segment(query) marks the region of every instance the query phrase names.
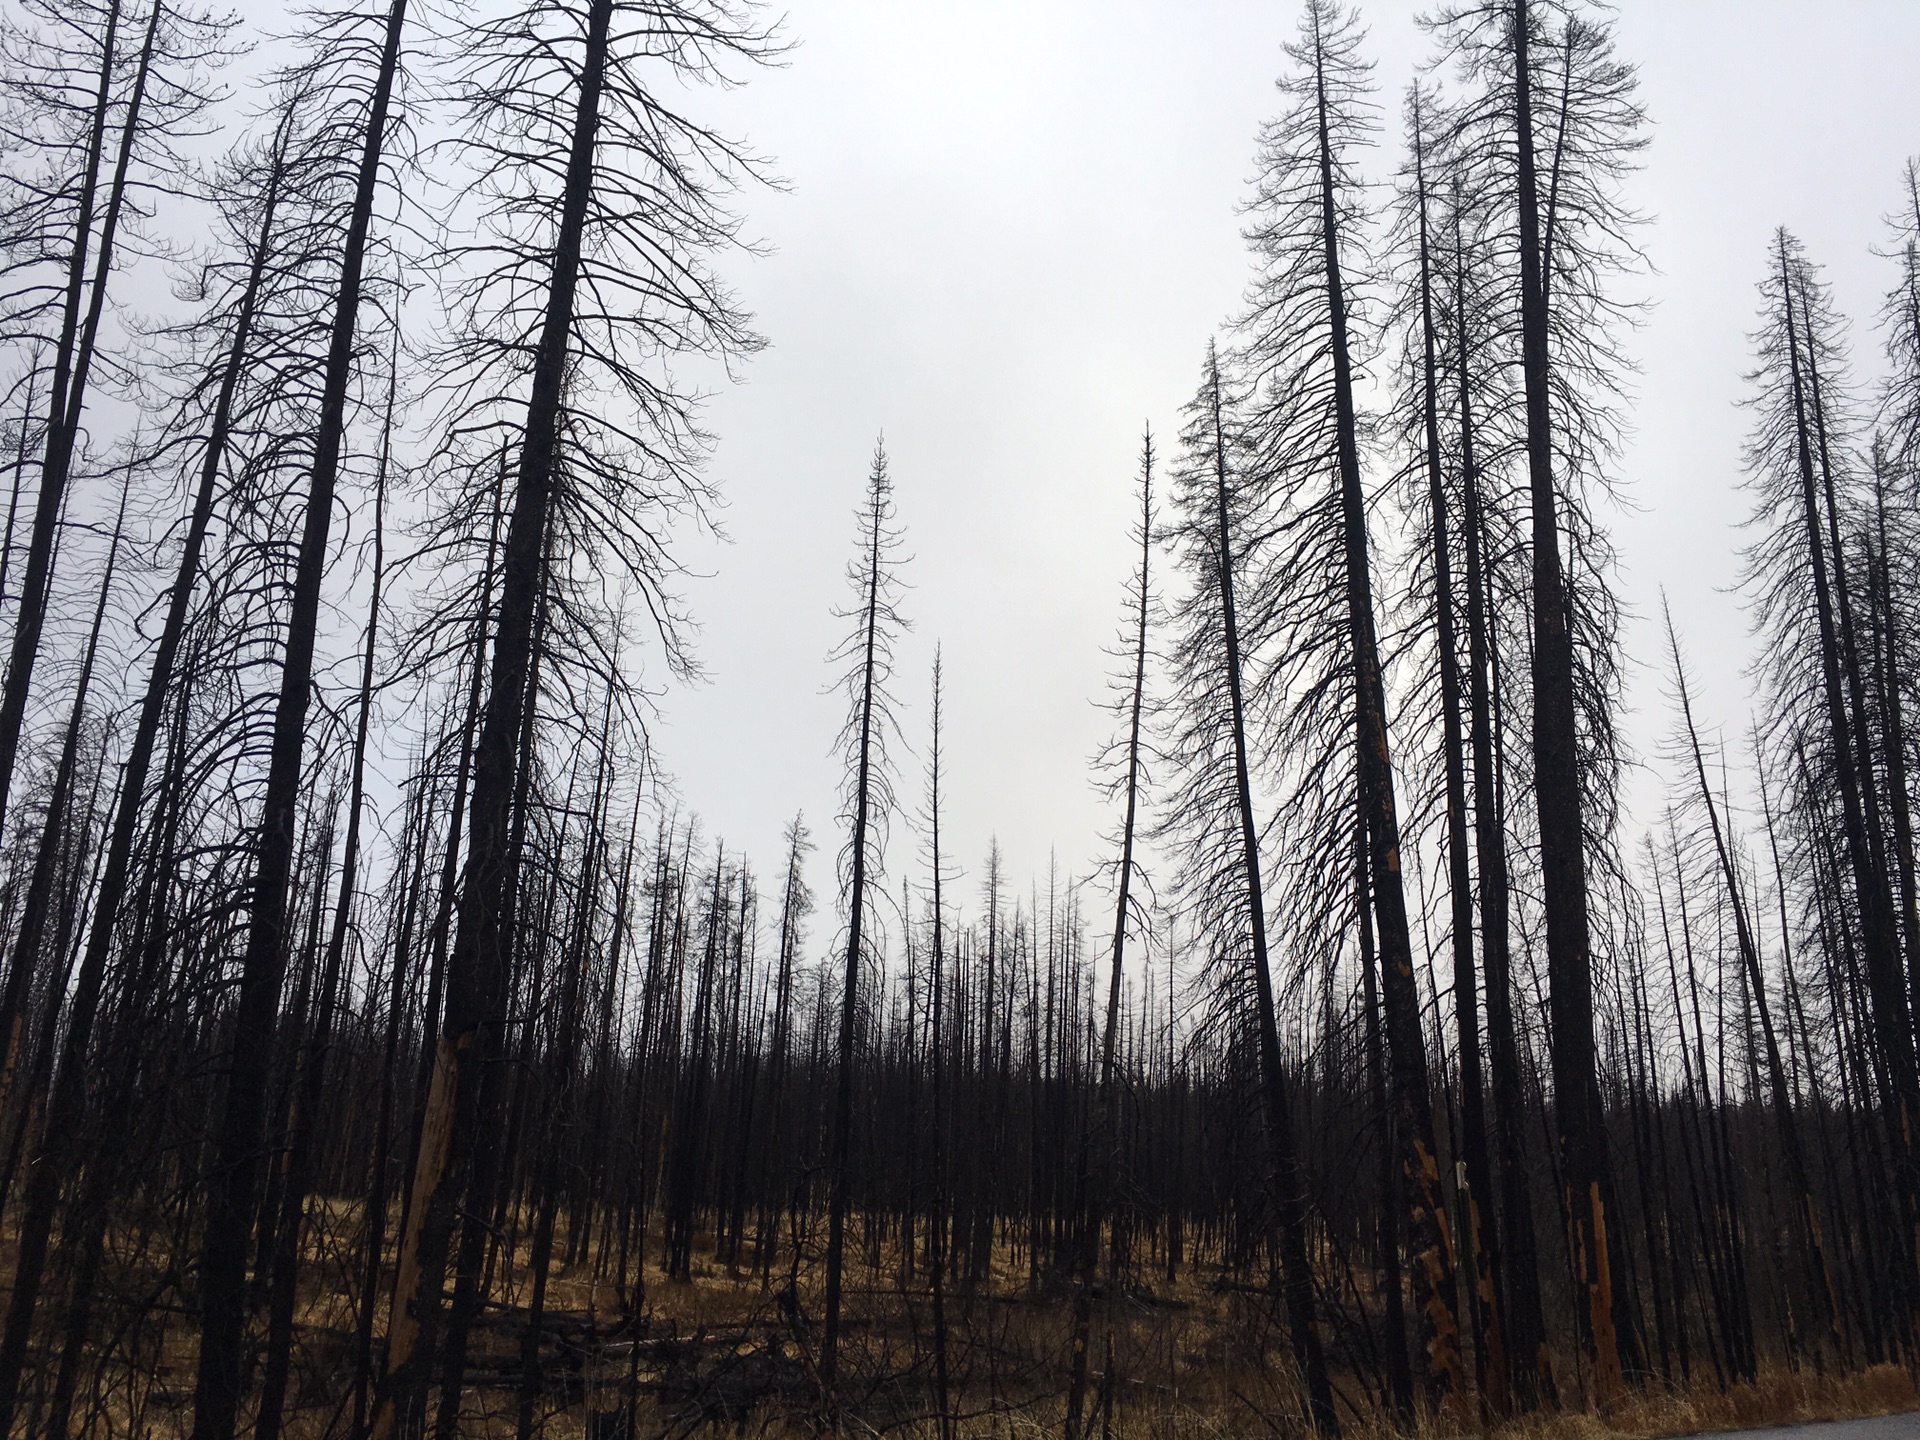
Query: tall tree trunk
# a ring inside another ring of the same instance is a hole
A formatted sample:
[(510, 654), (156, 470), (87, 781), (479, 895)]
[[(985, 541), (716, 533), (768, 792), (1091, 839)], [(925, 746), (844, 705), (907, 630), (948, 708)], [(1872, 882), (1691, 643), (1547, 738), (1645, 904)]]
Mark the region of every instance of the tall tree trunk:
[(929, 802), (928, 806), (932, 870), (932, 934), (929, 1051), (932, 1121), (930, 1179), (929, 1254), (937, 1440), (953, 1440), (945, 1287), (948, 1264), (947, 1170), (948, 1136), (944, 1022), (946, 1017), (944, 895), (941, 840), (941, 725), (943, 713), (942, 656), (936, 646), (933, 680)]
[[(163, 9), (162, 0), (152, 4), (122, 127), (96, 251), (93, 246), (94, 213), (112, 86), (121, 3), (111, 0), (101, 44), (101, 59), (67, 268), (60, 335), (56, 343), (45, 446), (21, 592), (4, 681), (0, 683), (0, 833), (4, 830), (6, 808), (46, 613), (57, 542), (108, 283), (115, 256), (115, 240), (126, 197), (131, 160), (140, 132), (140, 121)], [(88, 291), (87, 314), (81, 318), (82, 290)], [(93, 263), (90, 285), (87, 276), (90, 254)]]
[(407, 981), (412, 944), (425, 885), (433, 788), (426, 760), (430, 745), (423, 733), (418, 789), (413, 803), (415, 839), (399, 927), (391, 949), (384, 1042), (381, 1049), (380, 1094), (364, 1202), (361, 1283), (355, 1319), (354, 1380), (350, 1437), (355, 1440), (364, 1435), (373, 1376), (373, 1326), (380, 1295), (380, 1281), (389, 1202), (389, 1174), (395, 1104), (401, 1070), (402, 1038), (413, 999)]
[[(421, 1020), (422, 1043), (413, 1088), (413, 1110), (407, 1154), (417, 1154), (426, 1117), (443, 1008), (447, 963), (460, 880), (460, 862), (477, 732), (481, 720), (489, 628), (497, 570), (507, 456), (503, 446), (490, 515), (487, 548), (474, 619), (465, 707), (460, 719), (459, 746), (428, 945), (429, 958)], [(414, 1170), (408, 1167), (403, 1180), (401, 1206), (403, 1215), (410, 1212)]]
[(1552, 1370), (1546, 1340), (1525, 1142), (1526, 1092), (1512, 1003), (1510, 880), (1496, 727), (1499, 723), (1492, 621), (1492, 579), (1472, 400), (1472, 353), (1468, 332), (1466, 259), (1456, 212), (1453, 237), (1455, 324), (1458, 337), (1459, 421), (1462, 472), (1469, 699), (1473, 769), (1474, 821), (1495, 1150), (1499, 1179), (1500, 1258), (1506, 1303), (1505, 1318), (1512, 1393), (1516, 1407), (1528, 1411), (1554, 1398)]
[(1229, 517), (1229, 485), (1221, 381), (1217, 358), (1210, 346), (1208, 363), (1217, 509), (1216, 549), (1223, 632), (1223, 662), (1228, 683), (1235, 763), (1235, 796), (1256, 994), (1258, 1053), (1266, 1134), (1279, 1235), (1290, 1342), (1302, 1384), (1306, 1411), (1317, 1432), (1331, 1440), (1340, 1432), (1323, 1350), (1315, 1319), (1314, 1283), (1306, 1243), (1307, 1196), (1294, 1136), (1289, 1089), (1280, 1048), (1268, 949), (1258, 831), (1253, 809), (1238, 621), (1235, 603), (1233, 535)]
[(1416, 1304), (1421, 1311), (1428, 1397), (1437, 1412), (1466, 1390), (1455, 1304), (1453, 1248), (1439, 1168), (1424, 1041), (1401, 868), (1401, 842), (1386, 721), (1386, 703), (1374, 621), (1365, 501), (1360, 474), (1344, 280), (1342, 276), (1323, 57), (1315, 50), (1322, 241), (1333, 366), (1348, 633), (1354, 670), (1364, 828), (1368, 839), (1374, 910), (1378, 920), (1383, 1004), (1394, 1102), (1400, 1114), (1410, 1232), (1414, 1252)]
[(1561, 1152), (1563, 1203), (1576, 1282), (1584, 1292), (1580, 1327), (1593, 1364), (1595, 1397), (1604, 1405), (1622, 1395), (1623, 1383), (1608, 1225), (1613, 1186), (1596, 1072), (1591, 949), (1570, 614), (1561, 558), (1549, 388), (1548, 310), (1534, 154), (1530, 51), (1530, 0), (1513, 0), (1512, 37), (1515, 87), (1522, 341), (1528, 471), (1532, 513), (1533, 747), (1548, 965), (1555, 1120)]
[(542, 582), (565, 375), (585, 225), (594, 189), (595, 143), (610, 40), (612, 0), (592, 0), (587, 17), (560, 217), (547, 287), (547, 307), (538, 343), (502, 568), (502, 591), (486, 707), (475, 755), (469, 850), (455, 944), (449, 963), (446, 1016), (438, 1045), (404, 1228), (389, 1324), (389, 1370), (373, 1416), (373, 1440), (390, 1440), (397, 1424), (411, 1425), (424, 1406), (426, 1375), (457, 1198), (457, 1178), (464, 1174), (479, 1112), (479, 1072), (491, 1042), (484, 1033), (499, 1012), (510, 937), (506, 932), (506, 901), (511, 888), (509, 831), (519, 738), (534, 653), (534, 614)]
[(407, 0), (390, 0), (368, 112), (332, 320), (312, 469), (305, 503), (256, 850), (247, 935), (233, 1022), (232, 1052), (210, 1173), (201, 1278), (203, 1308), (194, 1405), (193, 1440), (232, 1440), (246, 1371), (247, 1239), (257, 1198), (266, 1081), (272, 1062), (275, 1019), (285, 962), (285, 920), (320, 604), (355, 347), (366, 247), (380, 174)]
[(1839, 1351), (1838, 1317), (1826, 1304), (1831, 1292), (1831, 1278), (1818, 1206), (1811, 1184), (1760, 963), (1757, 938), (1749, 918), (1735, 865), (1708, 779), (1691, 709), (1690, 695), (1670, 614), (1663, 610), (1675, 680), (1700, 800), (1708, 819), (1716, 857), (1733, 915), (1737, 947), (1751, 1001), (1760, 1022), (1768, 1081), (1790, 1184), (1795, 1192), (1795, 1211), (1811, 1285), (1802, 1299), (1817, 1318), (1824, 1319), (1837, 1355)]
[[(1094, 1113), (1080, 1148), (1078, 1222), (1081, 1228), (1078, 1287), (1075, 1299), (1068, 1406), (1064, 1430), (1065, 1440), (1079, 1440), (1086, 1388), (1093, 1290), (1103, 1227), (1116, 1190), (1119, 1138), (1114, 1128), (1113, 1078), (1127, 928), (1132, 894), (1135, 832), (1139, 795), (1141, 738), (1144, 709), (1153, 532), (1152, 489), (1153, 450), (1150, 429), (1143, 438), (1140, 524), (1141, 560), (1137, 584), (1132, 685), (1128, 706), (1123, 818), (1115, 916)], [(1119, 1278), (1110, 1265), (1107, 1280), (1110, 1301)]]
[(572, 932), (560, 961), (567, 968), (554, 1045), (545, 1063), (553, 1088), (541, 1097), (549, 1121), (534, 1147), (539, 1201), (529, 1260), (532, 1289), (521, 1346), (521, 1371), (516, 1420), (516, 1440), (532, 1440), (543, 1379), (540, 1351), (560, 1183), (554, 1169), (566, 1143), (575, 1139), (577, 1092), (575, 1076), (591, 931), (605, 849), (603, 824), (613, 696), (610, 685), (603, 713), (586, 867), (578, 894)]
[[(453, 1440), (458, 1433), (469, 1337), (482, 1305), (487, 1281), (513, 1193), (512, 1171), (520, 1156), (519, 1133), (525, 1110), (514, 1104), (502, 1144), (481, 1144), (481, 1137), (498, 1135), (510, 1075), (505, 1061), (505, 1026), (516, 985), (516, 954), (536, 997), (540, 978), (541, 944), (558, 877), (552, 873), (533, 925), (523, 929), (519, 917), (525, 873), (526, 839), (531, 820), (533, 779), (550, 600), (549, 586), (552, 530), (538, 569), (540, 581), (531, 629), (524, 709), (517, 736), (514, 787), (508, 808), (507, 849), (499, 931), (508, 940), (491, 984), (488, 1014), (494, 1018), (481, 1029), (482, 1052), (472, 1110), (464, 1115), (470, 1152), (453, 1272), (454, 1283), (443, 1332), (435, 1429), (437, 1440)], [(510, 1270), (516, 1249), (510, 1237), (506, 1250)]]
[(348, 787), (348, 813), (337, 898), (323, 961), (318, 1018), (300, 1063), (270, 1284), (268, 1340), (261, 1395), (255, 1421), (255, 1440), (278, 1440), (291, 1361), (305, 1203), (311, 1182), (315, 1123), (322, 1103), (325, 1069), (338, 1004), (349, 928), (358, 880), (366, 752), (373, 699), (373, 681), (384, 568), (384, 508), (392, 429), (395, 379), (391, 378), (375, 498), (371, 584)]
[(1401, 1143), (1395, 1116), (1388, 1099), (1385, 1046), (1380, 1011), (1366, 839), (1361, 835), (1356, 846), (1356, 889), (1369, 1103), (1379, 1126), (1380, 1148), (1379, 1207), (1376, 1230), (1384, 1327), (1385, 1368), (1389, 1407), (1396, 1428), (1407, 1429), (1415, 1423), (1415, 1407), (1408, 1347), (1400, 1240), (1401, 1217), (1404, 1212), (1399, 1161)]
[(1433, 270), (1428, 219), (1424, 118), (1418, 93), (1415, 97), (1416, 175), (1422, 357), (1422, 407), (1432, 547), (1436, 654), (1441, 686), (1453, 980), (1460, 1077), (1460, 1149), (1465, 1169), (1463, 1216), (1471, 1275), (1476, 1378), (1482, 1406), (1496, 1419), (1511, 1413), (1512, 1401), (1500, 1301), (1502, 1287), (1499, 1248), (1491, 1236), (1493, 1190), (1488, 1149), (1481, 1058), (1477, 980), (1473, 952), (1473, 892), (1470, 868), (1460, 674), (1453, 579), (1453, 542), (1439, 439), (1438, 355), (1434, 321)]
[(884, 453), (877, 451), (868, 502), (860, 674), (855, 723), (857, 732), (853, 789), (847, 938), (841, 982), (829, 1167), (829, 1201), (823, 1334), (819, 1366), (824, 1403), (832, 1413), (837, 1407), (838, 1349), (841, 1316), (846, 1218), (850, 1204), (854, 1079), (857, 1045), (859, 974), (861, 964), (876, 730), (876, 695), (886, 502)]

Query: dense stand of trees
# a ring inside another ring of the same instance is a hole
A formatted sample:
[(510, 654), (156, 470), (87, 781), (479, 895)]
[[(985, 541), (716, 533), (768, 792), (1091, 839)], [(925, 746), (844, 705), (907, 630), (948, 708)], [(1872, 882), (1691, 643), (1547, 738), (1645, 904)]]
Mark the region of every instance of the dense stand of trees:
[[(1171, 456), (1144, 439), (1102, 783), (1117, 817), (1099, 873), (1021, 882), (992, 847), (969, 876), (944, 829), (943, 689), (981, 683), (934, 667), (925, 737), (900, 705), (906, 535), (884, 446), (874, 450), (841, 619), (843, 807), (757, 861), (706, 832), (664, 781), (646, 729), (652, 688), (696, 674), (674, 556), (713, 504), (693, 363), (738, 363), (762, 344), (720, 277), (763, 162), (703, 107), (786, 42), (741, 0), (512, 0), (454, 11), (322, 0), (260, 48), (228, 18), (164, 0), (12, 0), (0, 25), (0, 458), (8, 470), (0, 616), (10, 635), (0, 708), (0, 1433), (378, 1436), (539, 1433), (566, 1410), (598, 1440), (781, 1415), (800, 1423), (975, 1434), (1016, 1410), (1075, 1439), (1204, 1415), (1237, 1431), (1483, 1425), (1528, 1412), (1853, 1373), (1920, 1356), (1920, 878), (1913, 819), (1920, 537), (1920, 164), (1894, 187), (1878, 358), (1861, 361), (1813, 256), (1787, 231), (1756, 239), (1745, 564), (1762, 722), (1731, 744), (1699, 705), (1671, 617), (1655, 662), (1669, 677), (1668, 804), (1642, 836), (1621, 815), (1621, 619), (1604, 511), (1618, 471), (1638, 226), (1627, 196), (1648, 128), (1604, 8), (1577, 0), (1457, 0), (1427, 17), (1435, 66), (1404, 98), (1404, 163), (1387, 186), (1364, 173), (1383, 120), (1357, 15), (1306, 0), (1243, 209), (1251, 276), (1236, 317), (1210, 341)], [(917, 752), (926, 782), (910, 814), (897, 791)], [(823, 898), (815, 844), (841, 861)]]

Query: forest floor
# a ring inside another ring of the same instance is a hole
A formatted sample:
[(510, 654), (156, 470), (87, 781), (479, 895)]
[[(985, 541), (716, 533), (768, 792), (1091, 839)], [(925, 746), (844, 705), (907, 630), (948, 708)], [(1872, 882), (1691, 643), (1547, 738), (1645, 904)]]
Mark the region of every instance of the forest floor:
[[(715, 1261), (712, 1236), (696, 1235), (689, 1275), (670, 1281), (661, 1270), (659, 1236), (648, 1236), (644, 1293), (632, 1308), (590, 1262), (562, 1266), (562, 1233), (541, 1322), (534, 1432), (553, 1440), (671, 1440), (738, 1435), (783, 1440), (832, 1430), (820, 1403), (821, 1273), (814, 1236), (799, 1234), (800, 1267), (789, 1235), (769, 1275), (752, 1270), (750, 1240), (737, 1267)], [(1073, 1287), (1013, 1245), (996, 1245), (994, 1269), (946, 1295), (947, 1433), (936, 1421), (939, 1347), (925, 1270), (903, 1273), (899, 1245), (878, 1243), (850, 1226), (837, 1392), (841, 1433), (918, 1440), (1020, 1440), (1063, 1434), (1071, 1347)], [(1084, 1433), (1116, 1440), (1231, 1440), (1251, 1435), (1304, 1436), (1284, 1333), (1267, 1290), (1234, 1282), (1221, 1266), (1202, 1262), (1113, 1296), (1096, 1292)], [(1920, 1409), (1913, 1375), (1891, 1364), (1843, 1375), (1764, 1367), (1757, 1383), (1721, 1388), (1697, 1356), (1694, 1383), (1673, 1392), (1655, 1385), (1598, 1414), (1576, 1412), (1528, 1417), (1497, 1427), (1497, 1440), (1631, 1440), (1899, 1414)], [(297, 1332), (286, 1433), (295, 1440), (345, 1435), (352, 1409), (354, 1298), (333, 1284), (356, 1206), (317, 1208)], [(91, 1403), (118, 1433), (170, 1437), (190, 1425), (194, 1334), (181, 1306), (165, 1306), (132, 1325), (151, 1339), (127, 1345), (97, 1368)], [(460, 1430), (475, 1440), (504, 1440), (516, 1434), (528, 1323), (525, 1243), (500, 1246), (487, 1308), (473, 1332)], [(1344, 1433), (1361, 1438), (1392, 1436), (1373, 1375), (1348, 1371), (1333, 1376)], [(1920, 1415), (1892, 1428), (1771, 1433), (1766, 1440), (1920, 1440)], [(1350, 1292), (1346, 1311), (1329, 1319), (1345, 1352), (1370, 1354), (1373, 1342), (1353, 1321), (1365, 1302)], [(1416, 1440), (1485, 1431), (1455, 1415), (1416, 1425)]]

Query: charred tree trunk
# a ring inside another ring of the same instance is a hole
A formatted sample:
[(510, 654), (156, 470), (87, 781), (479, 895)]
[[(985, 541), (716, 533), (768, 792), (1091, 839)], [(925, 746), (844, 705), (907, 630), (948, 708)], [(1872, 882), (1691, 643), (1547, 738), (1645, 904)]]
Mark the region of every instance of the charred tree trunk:
[(879, 695), (888, 513), (888, 485), (884, 450), (876, 449), (863, 523), (866, 528), (860, 574), (863, 592), (859, 667), (854, 696), (850, 847), (848, 893), (848, 927), (841, 981), (831, 1133), (825, 1309), (819, 1366), (824, 1405), (835, 1411), (847, 1212), (850, 1207), (859, 985), (874, 792)]
[(1253, 810), (1238, 622), (1235, 604), (1233, 534), (1229, 514), (1229, 479), (1219, 361), (1210, 348), (1208, 364), (1217, 510), (1216, 552), (1223, 632), (1222, 641), (1231, 712), (1236, 805), (1256, 995), (1258, 1050), (1267, 1144), (1277, 1216), (1290, 1340), (1304, 1388), (1307, 1414), (1319, 1434), (1331, 1440), (1339, 1431), (1321, 1340), (1315, 1322), (1314, 1284), (1306, 1241), (1306, 1193), (1294, 1135), (1289, 1086), (1281, 1053), (1268, 950), (1257, 822)]
[(479, 1116), (479, 1071), (492, 1043), (485, 1033), (500, 1009), (511, 937), (504, 926), (511, 883), (509, 833), (521, 727), (534, 655), (534, 614), (540, 593), (559, 436), (559, 420), (585, 225), (593, 191), (594, 151), (612, 18), (612, 0), (594, 0), (588, 11), (561, 209), (502, 565), (502, 588), (487, 701), (475, 755), (470, 841), (455, 944), (449, 962), (446, 1015), (438, 1043), (404, 1230), (389, 1326), (388, 1375), (374, 1412), (374, 1440), (390, 1440), (397, 1425), (411, 1425), (421, 1413), (454, 1212)]
[[(1134, 845), (1140, 781), (1140, 753), (1145, 696), (1153, 523), (1152, 498), (1153, 443), (1150, 431), (1143, 437), (1140, 528), (1141, 562), (1137, 580), (1132, 685), (1127, 704), (1127, 734), (1123, 788), (1124, 802), (1115, 917), (1094, 1112), (1081, 1145), (1078, 1179), (1079, 1281), (1075, 1299), (1065, 1440), (1079, 1440), (1085, 1400), (1094, 1281), (1103, 1230), (1116, 1188), (1120, 1139), (1115, 1132), (1113, 1087), (1116, 1037), (1119, 1024), (1123, 968), (1134, 867)], [(1120, 1278), (1110, 1264), (1106, 1281), (1110, 1298)]]
[(1523, 1411), (1554, 1402), (1555, 1390), (1546, 1339), (1526, 1146), (1526, 1090), (1513, 1008), (1510, 887), (1503, 800), (1504, 788), (1495, 731), (1500, 721), (1492, 622), (1494, 611), (1488, 530), (1478, 465), (1467, 307), (1468, 268), (1456, 216), (1453, 236), (1455, 325), (1458, 338), (1459, 432), (1462, 472), (1469, 703), (1473, 770), (1474, 824), (1495, 1150), (1499, 1182), (1500, 1256), (1506, 1306), (1504, 1315), (1513, 1401)]
[(305, 504), (257, 844), (246, 942), (233, 1025), (232, 1055), (208, 1183), (208, 1205), (201, 1275), (203, 1306), (192, 1440), (232, 1440), (245, 1376), (246, 1242), (257, 1197), (266, 1080), (272, 1061), (274, 1024), (285, 961), (285, 921), (320, 602), (355, 350), (366, 247), (384, 154), (389, 107), (398, 67), (407, 0), (391, 0), (366, 121), (332, 322), (312, 469)]
[[(57, 541), (115, 250), (116, 233), (125, 205), (131, 161), (140, 132), (140, 119), (164, 6), (157, 0), (151, 8), (118, 145), (105, 209), (101, 217), (97, 251), (93, 250), (94, 213), (114, 76), (121, 5), (115, 0), (109, 5), (71, 245), (68, 252), (60, 334), (56, 342), (45, 445), (21, 591), (4, 681), (0, 683), (0, 830), (4, 822), (33, 673), (45, 621)], [(88, 294), (86, 315), (80, 314), (83, 290)], [(0, 1399), (9, 1387), (0, 1378)]]
[(318, 1017), (300, 1064), (272, 1266), (266, 1360), (255, 1424), (256, 1440), (278, 1440), (292, 1353), (305, 1203), (312, 1180), (315, 1124), (322, 1104), (325, 1068), (339, 1004), (348, 937), (359, 876), (366, 753), (373, 698), (374, 671), (384, 568), (384, 509), (393, 417), (393, 396), (390, 388), (374, 510), (372, 576), (348, 785), (348, 809), (337, 900), (329, 931), (320, 983)]
[(1749, 995), (1760, 1023), (1768, 1083), (1789, 1183), (1794, 1190), (1794, 1205), (1809, 1283), (1800, 1300), (1817, 1320), (1824, 1322), (1837, 1355), (1840, 1351), (1839, 1318), (1829, 1306), (1832, 1284), (1818, 1204), (1812, 1189), (1795, 1113), (1761, 968), (1757, 936), (1751, 924), (1734, 861), (1708, 779), (1692, 713), (1690, 695), (1670, 614), (1663, 611), (1679, 702), (1700, 800), (1708, 819), (1715, 855), (1733, 914), (1737, 947)]
[(1456, 1316), (1453, 1252), (1435, 1142), (1430, 1088), (1401, 868), (1401, 840), (1386, 719), (1386, 704), (1373, 609), (1365, 499), (1361, 481), (1347, 318), (1322, 55), (1315, 49), (1322, 244), (1332, 357), (1340, 505), (1344, 547), (1348, 637), (1354, 669), (1364, 833), (1368, 839), (1374, 910), (1378, 920), (1383, 1003), (1392, 1089), (1401, 1124), (1410, 1233), (1414, 1253), (1416, 1304), (1421, 1313), (1428, 1397), (1437, 1412), (1466, 1391)]
[(1576, 1283), (1582, 1288), (1581, 1333), (1592, 1360), (1595, 1397), (1605, 1405), (1624, 1391), (1611, 1249), (1607, 1230), (1612, 1193), (1611, 1172), (1597, 1079), (1588, 890), (1580, 781), (1570, 600), (1563, 576), (1554, 472), (1548, 341), (1548, 310), (1533, 139), (1530, 0), (1514, 0), (1512, 17), (1523, 365), (1532, 547), (1533, 749), (1548, 962), (1555, 1120), (1561, 1153), (1563, 1204)]

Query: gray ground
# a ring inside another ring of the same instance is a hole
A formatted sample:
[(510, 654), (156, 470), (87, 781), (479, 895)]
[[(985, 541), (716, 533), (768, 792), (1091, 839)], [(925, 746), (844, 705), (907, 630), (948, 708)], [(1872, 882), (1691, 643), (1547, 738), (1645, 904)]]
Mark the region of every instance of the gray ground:
[(1920, 1440), (1920, 1413), (1903, 1413), (1894, 1415), (1839, 1421), (1780, 1426), (1723, 1435), (1718, 1440), (1737, 1440), (1749, 1435), (1759, 1440)]

